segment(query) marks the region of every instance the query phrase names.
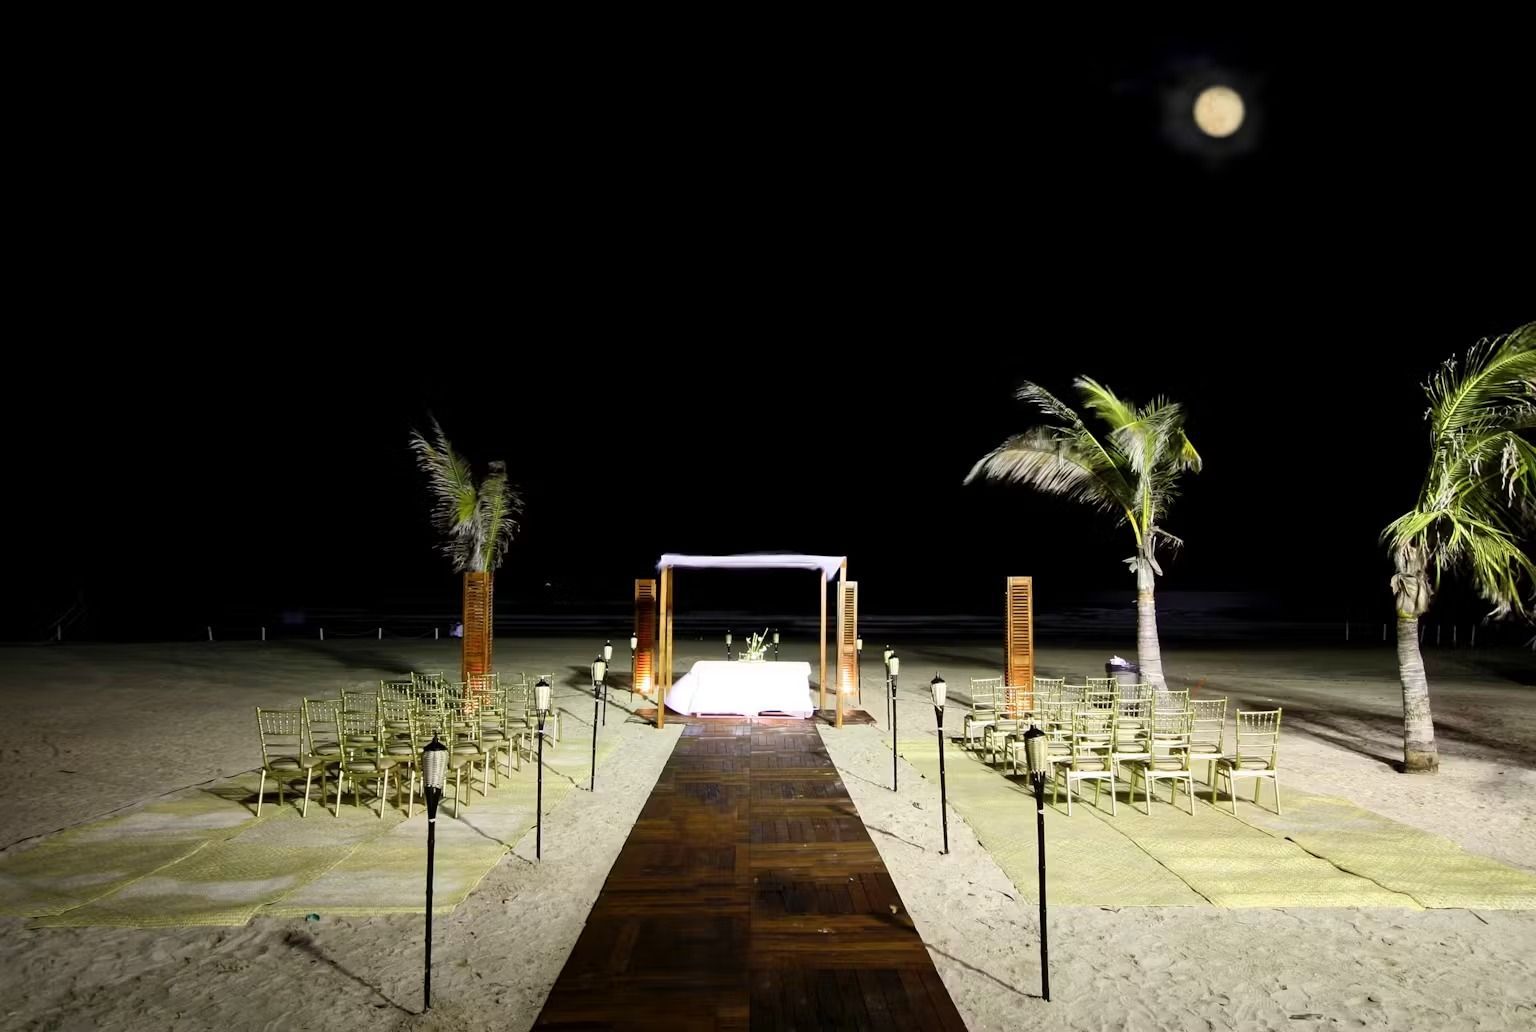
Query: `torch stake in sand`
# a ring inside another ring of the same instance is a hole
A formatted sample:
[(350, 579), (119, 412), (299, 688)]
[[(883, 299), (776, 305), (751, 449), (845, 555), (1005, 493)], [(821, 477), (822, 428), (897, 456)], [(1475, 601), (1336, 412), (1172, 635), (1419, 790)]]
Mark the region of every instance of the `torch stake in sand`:
[(423, 996), (423, 1011), (430, 1010), (431, 1002), (433, 891), (435, 848), (435, 830), (438, 808), (441, 801), (447, 768), (448, 751), (434, 730), (432, 740), (424, 747), (421, 760), (428, 825), (425, 906), (425, 950)]
[(536, 860), (541, 859), (542, 839), (542, 789), (544, 764), (542, 760), (545, 726), (550, 707), (551, 687), (546, 679), (541, 677), (535, 686), (535, 698), (538, 717), (537, 729), (538, 739), (537, 763), (536, 818)]
[(1038, 861), (1042, 995), (1046, 1003), (1050, 1001), (1047, 936), (1047, 915), (1044, 784), (1052, 769), (1048, 753), (1048, 737), (1035, 724), (1023, 735), (1028, 769), (1033, 783), (1037, 812), (1037, 847)]
[(889, 711), (892, 749), (892, 763), (893, 771), (892, 788), (893, 792), (898, 790), (897, 756), (897, 717), (896, 710), (897, 684), (899, 672), (899, 658), (892, 653), (888, 663), (890, 692), (890, 707)]
[(591, 770), (589, 790), (595, 792), (595, 757), (599, 726), (600, 709), (603, 692), (602, 686), (606, 675), (606, 664), (602, 657), (598, 656), (592, 664), (592, 670), (594, 701), (594, 714), (592, 738), (591, 765)]

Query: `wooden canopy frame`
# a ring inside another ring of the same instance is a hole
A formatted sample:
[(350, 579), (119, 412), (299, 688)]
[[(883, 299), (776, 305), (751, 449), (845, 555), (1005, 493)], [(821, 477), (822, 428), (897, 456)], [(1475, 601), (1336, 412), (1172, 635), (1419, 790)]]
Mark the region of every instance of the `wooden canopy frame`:
[[(673, 683), (675, 585), (674, 580), (675, 565), (666, 560), (679, 557), (666, 555), (659, 562), (658, 614), (654, 624), (656, 633), (655, 664), (655, 698), (657, 709), (656, 728), (665, 727), (666, 695)], [(846, 582), (847, 560), (843, 557), (838, 567), (836, 588), (839, 611), (839, 653), (843, 652), (843, 642), (852, 643), (857, 636), (856, 584)], [(824, 567), (815, 569), (819, 587), (820, 641), (819, 699), (818, 714), (825, 710), (828, 640), (827, 589), (831, 579)], [(785, 556), (785, 561), (776, 563), (773, 556), (719, 557), (750, 561), (739, 564), (741, 568), (806, 569), (804, 559), (829, 557)], [(835, 688), (835, 727), (843, 727), (843, 697), (849, 686), (839, 683)], [(650, 643), (640, 633), (640, 610), (645, 600), (644, 591), (638, 589), (641, 582), (637, 581), (636, 609), (637, 635), (642, 641), (642, 650)], [(722, 563), (717, 568), (730, 568), (736, 564)]]

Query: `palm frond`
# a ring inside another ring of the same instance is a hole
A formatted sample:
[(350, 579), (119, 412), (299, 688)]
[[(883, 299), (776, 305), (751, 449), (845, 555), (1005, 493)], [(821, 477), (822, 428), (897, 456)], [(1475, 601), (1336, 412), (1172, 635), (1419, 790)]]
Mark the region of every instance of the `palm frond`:
[(1103, 440), (1086, 427), (1077, 413), (1039, 385), (1026, 381), (1016, 395), (1053, 420), (1050, 425), (1038, 426), (1010, 438), (977, 461), (966, 478), (967, 484), (979, 478), (1020, 484), (1119, 513), (1131, 525), (1140, 554), (1149, 559), (1158, 539), (1178, 541), (1155, 527), (1176, 494), (1177, 476), (1186, 469), (1199, 469), (1200, 459), (1183, 432), (1183, 411), (1179, 405), (1160, 399), (1140, 410), (1091, 378), (1082, 377), (1073, 382), (1087, 405), (1110, 429)]
[(522, 499), (507, 479), (504, 462), (491, 463), (488, 474), (477, 487), (469, 461), (454, 450), (440, 424), (432, 417), (432, 438), (413, 429), (410, 441), (419, 468), (426, 472), (433, 499), (432, 522), (443, 535), (442, 551), (450, 558), (455, 571), (485, 572), (497, 568), (517, 528), (516, 518), (522, 511)]
[(1525, 436), (1532, 426), (1532, 409), (1536, 396), (1530, 381), (1536, 374), (1536, 324), (1528, 324), (1513, 333), (1475, 344), (1461, 361), (1446, 361), (1426, 386), (1432, 435), (1430, 460), (1417, 505), (1387, 525), (1382, 536), (1399, 557), (1419, 555), (1436, 582), (1445, 572), (1466, 571), (1479, 594), (1493, 605), (1493, 615), (1528, 614), (1536, 604), (1536, 567), (1523, 544), (1536, 529), (1536, 445)]
[(1436, 437), (1462, 429), (1491, 410), (1505, 404), (1519, 404), (1529, 400), (1531, 380), (1536, 380), (1536, 323), (1529, 323), (1509, 334), (1480, 341), (1469, 349), (1458, 374), (1458, 360), (1448, 359), (1425, 387), (1430, 403), (1429, 417)]
[(1079, 377), (1073, 381), (1086, 407), (1100, 417), (1113, 431), (1135, 422), (1137, 417), (1137, 410), (1133, 405), (1119, 398), (1107, 387), (1088, 377)]
[(976, 463), (964, 481), (969, 483), (979, 478), (1016, 483), (1108, 510), (1124, 509), (1129, 499), (1117, 495), (1118, 478), (1112, 469), (1105, 466), (1102, 449), (1082, 447), (1077, 435), (1064, 428), (1037, 427), (1010, 438)]
[(513, 539), (518, 526), (516, 518), (522, 512), (522, 498), (508, 480), (503, 463), (493, 461), (490, 465), (490, 471), (481, 484), (479, 492), (478, 515), (484, 534), (484, 569), (493, 570), (499, 567)]

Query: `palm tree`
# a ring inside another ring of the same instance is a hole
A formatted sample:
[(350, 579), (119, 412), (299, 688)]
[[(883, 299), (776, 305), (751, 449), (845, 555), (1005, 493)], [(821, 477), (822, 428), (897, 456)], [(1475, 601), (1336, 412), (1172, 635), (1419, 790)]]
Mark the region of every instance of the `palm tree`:
[(1530, 613), (1530, 603), (1522, 596), (1536, 580), (1536, 568), (1524, 546), (1536, 524), (1536, 449), (1530, 432), (1536, 428), (1536, 323), (1528, 323), (1510, 334), (1474, 344), (1460, 365), (1453, 356), (1424, 387), (1429, 401), (1430, 462), (1416, 505), (1386, 527), (1381, 537), (1390, 547), (1396, 571), (1390, 581), (1397, 615), (1397, 649), (1404, 708), (1404, 770), (1411, 772), (1435, 772), (1439, 766), (1427, 681), (1419, 644), (1419, 625), (1445, 572), (1465, 572), (1481, 596), (1493, 605), (1491, 617)]
[(1199, 471), (1202, 461), (1184, 432), (1184, 414), (1181, 405), (1160, 398), (1141, 408), (1125, 400), (1086, 376), (1073, 381), (1086, 407), (1108, 426), (1108, 434), (1101, 439), (1086, 427), (1079, 415), (1037, 384), (1025, 382), (1016, 397), (1032, 404), (1053, 421), (1010, 438), (976, 463), (965, 482), (980, 478), (1018, 483), (1117, 513), (1134, 534), (1135, 554), (1126, 561), (1137, 578), (1137, 650), (1144, 682), (1166, 689), (1156, 624), (1154, 576), (1163, 574), (1155, 555), (1160, 545), (1177, 548), (1183, 543), (1160, 525), (1178, 491), (1179, 476), (1186, 470)]
[(427, 474), (435, 503), (431, 519), (444, 536), (443, 551), (449, 556), (455, 571), (464, 573), (461, 676), (464, 681), (491, 671), (493, 636), (493, 572), (501, 563), (517, 529), (516, 517), (523, 511), (521, 496), (508, 480), (504, 462), (489, 462), (486, 473), (477, 486), (469, 462), (454, 450), (438, 422), (432, 418), (433, 440), (413, 429), (410, 444), (420, 468)]

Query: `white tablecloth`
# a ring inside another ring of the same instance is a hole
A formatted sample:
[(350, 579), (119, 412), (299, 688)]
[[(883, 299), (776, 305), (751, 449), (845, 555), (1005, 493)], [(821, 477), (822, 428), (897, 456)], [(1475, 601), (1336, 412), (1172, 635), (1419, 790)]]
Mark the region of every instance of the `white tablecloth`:
[(809, 686), (810, 663), (804, 662), (757, 662), (702, 660), (695, 663), (688, 674), (677, 680), (667, 692), (666, 705), (674, 711), (686, 714), (716, 714), (753, 715), (772, 711), (806, 718), (814, 712)]

